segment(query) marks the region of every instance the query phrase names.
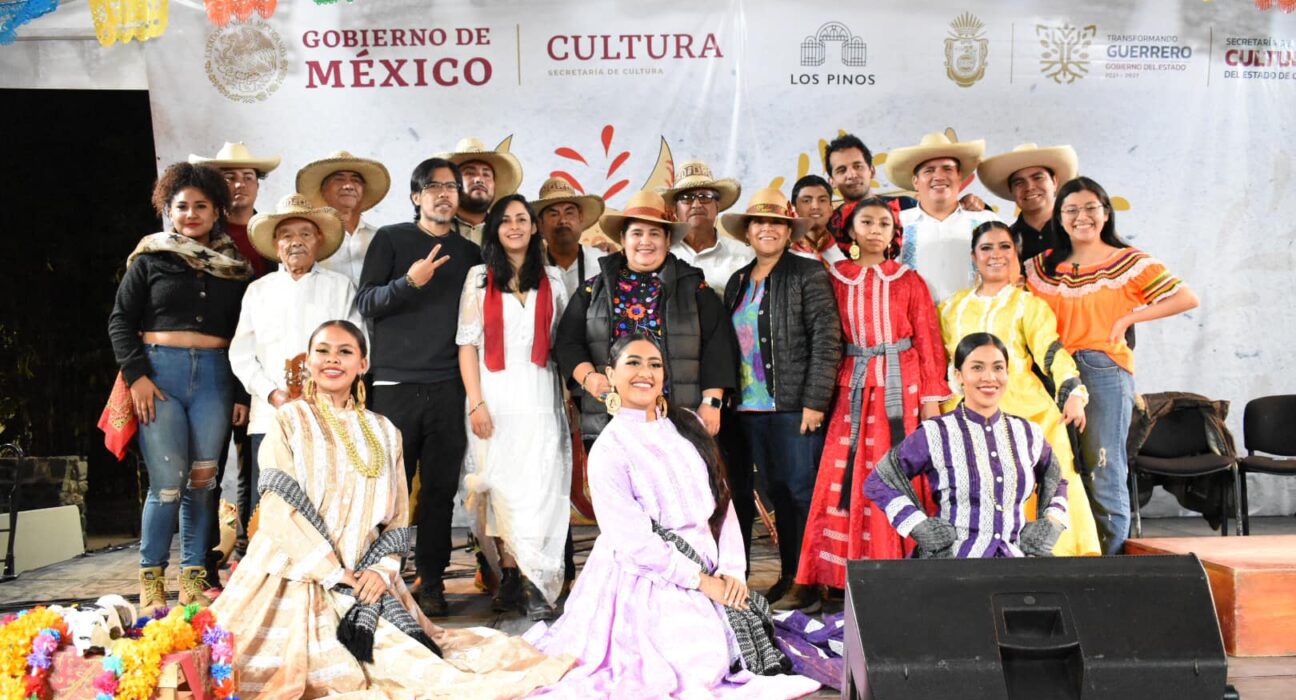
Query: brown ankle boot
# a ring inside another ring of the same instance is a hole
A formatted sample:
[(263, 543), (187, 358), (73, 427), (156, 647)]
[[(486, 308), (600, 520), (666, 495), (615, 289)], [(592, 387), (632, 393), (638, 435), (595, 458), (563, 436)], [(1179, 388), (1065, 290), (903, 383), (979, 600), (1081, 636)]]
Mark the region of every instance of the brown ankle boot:
[(207, 596), (205, 592), (210, 587), (207, 581), (207, 568), (203, 566), (192, 566), (188, 567), (182, 567), (178, 582), (180, 605), (197, 604), (204, 608), (211, 604), (211, 600)]
[(155, 610), (167, 607), (164, 571), (162, 567), (146, 567), (140, 569), (139, 574), (140, 585), (139, 612), (140, 616), (150, 616)]

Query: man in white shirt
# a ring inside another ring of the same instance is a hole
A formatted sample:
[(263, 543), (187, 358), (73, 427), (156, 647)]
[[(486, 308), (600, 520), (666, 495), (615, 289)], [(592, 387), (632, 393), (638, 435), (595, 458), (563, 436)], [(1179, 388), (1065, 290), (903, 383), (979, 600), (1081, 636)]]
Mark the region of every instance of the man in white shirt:
[(917, 271), (926, 281), (936, 303), (973, 284), (975, 272), (970, 255), (972, 230), (980, 224), (998, 218), (990, 211), (970, 212), (959, 203), (959, 195), (964, 179), (974, 173), (984, 151), (984, 140), (965, 142), (954, 141), (946, 133), (928, 133), (919, 145), (894, 149), (887, 159), (888, 176), (893, 183), (909, 181), (917, 193), (918, 206), (900, 211), (900, 224), (903, 232), (900, 261)]
[(436, 155), (457, 164), (462, 176), (462, 192), (453, 227), (460, 235), (480, 246), (486, 216), (492, 204), (499, 198), (508, 196), (517, 192), (523, 177), (522, 167), (517, 158), (505, 149), (506, 144), (489, 151), (480, 139), (470, 137), (459, 140), (454, 151)]
[(340, 273), (358, 287), (365, 256), (377, 228), (364, 220), (361, 215), (381, 202), (389, 191), (391, 180), (388, 170), (378, 161), (354, 156), (346, 151), (335, 151), (325, 158), (310, 163), (298, 171), (296, 179), (297, 191), (304, 194), (314, 207), (333, 207), (342, 221), (345, 234), (340, 248), (326, 260), (316, 261), (321, 268)]
[(537, 217), (538, 230), (546, 244), (548, 264), (560, 268), (569, 299), (574, 294), (581, 283), (599, 273), (598, 260), (607, 254), (600, 248), (579, 243), (582, 232), (595, 225), (606, 208), (601, 197), (589, 194), (583, 195), (577, 193), (565, 179), (548, 178), (541, 186), (538, 199), (529, 202)]
[(716, 224), (717, 216), (736, 202), (741, 192), (740, 184), (732, 178), (715, 179), (708, 165), (699, 159), (682, 162), (675, 174), (674, 187), (661, 191), (667, 205), (674, 208), (676, 220), (688, 226), (683, 238), (672, 245), (670, 252), (683, 261), (701, 269), (707, 284), (721, 297), (731, 275), (756, 257), (748, 244), (726, 235), (720, 236)]
[(254, 512), (259, 499), (255, 489), (259, 478), (258, 452), (263, 438), (274, 427), (276, 409), (291, 399), (285, 367), (296, 355), (307, 353), (310, 334), (325, 321), (346, 319), (363, 328), (355, 303), (356, 287), (347, 277), (317, 265), (338, 250), (343, 240), (343, 223), (332, 208), (313, 207), (306, 196), (295, 193), (281, 200), (274, 214), (258, 214), (249, 222), (249, 238), (259, 254), (280, 264), (279, 269), (251, 283), (245, 292), (237, 328), (228, 350), (232, 371), (251, 395), (250, 427), (252, 463), (249, 481), (240, 484), (240, 489), (252, 489), (250, 507), (244, 519)]

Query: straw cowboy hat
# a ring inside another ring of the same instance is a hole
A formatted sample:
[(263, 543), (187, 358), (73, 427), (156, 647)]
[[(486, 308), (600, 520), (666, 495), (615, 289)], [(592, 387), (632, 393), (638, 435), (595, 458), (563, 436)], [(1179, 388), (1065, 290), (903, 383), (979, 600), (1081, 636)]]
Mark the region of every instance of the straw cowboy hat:
[(741, 185), (733, 178), (716, 179), (713, 175), (711, 168), (701, 160), (683, 161), (678, 167), (673, 188), (659, 190), (668, 205), (674, 207), (677, 196), (688, 190), (705, 188), (716, 190), (719, 194), (716, 211), (724, 211), (732, 206), (741, 194)]
[(481, 161), (490, 165), (493, 171), (495, 184), (495, 198), (499, 199), (515, 193), (522, 181), (523, 173), (521, 165), (515, 156), (506, 151), (492, 151), (487, 149), (483, 142), (478, 139), (470, 137), (459, 140), (453, 152), (441, 153), (436, 156), (450, 161), (461, 167), (466, 163), (474, 161)]
[(919, 145), (897, 148), (889, 153), (886, 161), (887, 175), (891, 182), (902, 187), (910, 186), (914, 172), (922, 163), (935, 158), (950, 158), (959, 161), (961, 175), (965, 178), (974, 172), (986, 145), (984, 139), (962, 142), (954, 140), (945, 133), (936, 132), (924, 135)]
[(623, 229), (628, 222), (635, 220), (659, 224), (671, 235), (672, 244), (679, 241), (684, 235), (686, 227), (669, 219), (665, 201), (660, 193), (648, 191), (640, 191), (630, 197), (624, 210), (619, 213), (605, 213), (599, 218), (598, 223), (603, 234), (618, 244), (622, 244)]
[(979, 178), (986, 188), (999, 197), (1008, 200), (1014, 200), (1009, 183), (1012, 174), (1022, 169), (1032, 167), (1043, 167), (1052, 171), (1059, 185), (1075, 178), (1078, 173), (1078, 157), (1072, 146), (1066, 145), (1042, 148), (1033, 143), (1025, 143), (1016, 147), (1011, 151), (984, 160), (977, 169)]
[(729, 235), (745, 242), (748, 222), (754, 218), (766, 218), (785, 221), (792, 226), (792, 240), (798, 239), (806, 233), (810, 226), (809, 220), (796, 218), (790, 202), (778, 188), (770, 187), (758, 190), (753, 194), (745, 212), (724, 214), (721, 218), (721, 225)]
[(584, 231), (597, 223), (605, 210), (605, 204), (602, 198), (596, 195), (578, 194), (564, 178), (548, 178), (541, 186), (538, 199), (529, 202), (537, 216), (541, 216), (544, 209), (559, 203), (572, 203), (580, 209), (580, 218), (579, 231)]
[(226, 142), (214, 157), (209, 158), (193, 154), (188, 155), (188, 163), (206, 165), (218, 168), (251, 168), (262, 173), (267, 173), (277, 168), (281, 160), (281, 156), (254, 156), (243, 142)]
[(318, 227), (323, 239), (316, 262), (325, 260), (337, 251), (343, 240), (343, 224), (335, 209), (325, 206), (315, 208), (304, 194), (294, 193), (283, 197), (278, 203), (274, 213), (262, 213), (253, 216), (248, 225), (248, 237), (254, 248), (264, 257), (272, 261), (280, 262), (273, 236), (279, 223), (289, 219), (298, 218), (309, 220)]
[(329, 176), (340, 171), (351, 171), (359, 173), (365, 183), (363, 196), (359, 207), (361, 211), (366, 211), (377, 205), (388, 193), (391, 182), (390, 174), (385, 166), (376, 160), (357, 157), (344, 150), (338, 150), (321, 159), (311, 162), (299, 170), (296, 177), (296, 189), (307, 197), (314, 206), (321, 207), (326, 206), (322, 193), (322, 185)]

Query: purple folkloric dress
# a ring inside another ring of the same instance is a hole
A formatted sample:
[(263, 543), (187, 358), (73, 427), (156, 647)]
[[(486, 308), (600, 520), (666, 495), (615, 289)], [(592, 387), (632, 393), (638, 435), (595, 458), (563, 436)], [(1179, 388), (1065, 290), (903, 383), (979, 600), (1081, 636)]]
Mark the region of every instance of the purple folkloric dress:
[(612, 419), (591, 450), (588, 463), (591, 494), (601, 532), (567, 602), (563, 616), (546, 629), (542, 622), (524, 636), (543, 652), (572, 654), (582, 661), (562, 681), (539, 694), (555, 697), (587, 698), (604, 697), (646, 698), (707, 697), (795, 698), (816, 691), (819, 683), (800, 676), (757, 676), (746, 671), (731, 672), (733, 637), (722, 609), (697, 589), (701, 568), (652, 531), (654, 521), (686, 540), (717, 573), (744, 577), (746, 565), (743, 543), (731, 505), (718, 539), (712, 536), (708, 520), (715, 507), (702, 457), (668, 420), (647, 421), (643, 412), (625, 409)]

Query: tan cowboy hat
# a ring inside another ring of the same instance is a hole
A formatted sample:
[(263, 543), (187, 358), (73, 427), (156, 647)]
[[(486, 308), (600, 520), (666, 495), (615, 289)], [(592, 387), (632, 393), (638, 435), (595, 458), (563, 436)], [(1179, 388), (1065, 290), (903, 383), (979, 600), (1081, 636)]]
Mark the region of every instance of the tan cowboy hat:
[(385, 197), (389, 190), (391, 182), (390, 174), (385, 166), (376, 160), (357, 157), (344, 150), (338, 150), (322, 159), (309, 163), (298, 171), (296, 178), (296, 187), (298, 192), (305, 194), (313, 205), (319, 207), (327, 206), (322, 194), (322, 185), (329, 176), (340, 171), (353, 171), (359, 173), (366, 183), (360, 205), (360, 211), (366, 211), (375, 206)]
[(595, 225), (606, 209), (602, 198), (596, 195), (580, 194), (563, 178), (548, 178), (541, 186), (538, 199), (531, 201), (530, 204), (538, 217), (542, 215), (544, 209), (559, 203), (571, 203), (579, 207), (581, 218), (578, 231), (583, 231)]
[(725, 211), (737, 201), (741, 192), (741, 185), (733, 178), (716, 179), (713, 175), (711, 168), (702, 160), (689, 160), (681, 163), (676, 170), (673, 187), (659, 190), (667, 203), (673, 208), (677, 196), (684, 191), (703, 188), (716, 190), (719, 194), (716, 211)]
[(470, 137), (459, 140), (453, 152), (437, 154), (437, 157), (449, 160), (459, 166), (472, 161), (481, 161), (490, 165), (494, 171), (495, 189), (495, 196), (497, 200), (515, 193), (520, 185), (523, 175), (522, 166), (514, 155), (506, 151), (492, 151), (487, 149), (483, 142), (478, 139)]
[(935, 132), (924, 135), (919, 145), (898, 148), (893, 150), (888, 154), (886, 163), (887, 175), (891, 182), (903, 188), (910, 188), (915, 170), (924, 162), (937, 158), (951, 158), (959, 161), (961, 176), (965, 178), (975, 171), (985, 147), (984, 139), (962, 142), (951, 139), (946, 133)]
[(1022, 169), (1030, 167), (1043, 167), (1052, 171), (1059, 185), (1075, 178), (1078, 173), (1078, 157), (1074, 149), (1069, 145), (1042, 148), (1033, 143), (1026, 143), (1015, 147), (1012, 151), (985, 159), (977, 169), (979, 180), (994, 194), (1006, 200), (1014, 200), (1009, 183), (1012, 174)]
[(640, 191), (630, 197), (624, 210), (619, 213), (604, 213), (597, 222), (604, 235), (621, 246), (623, 230), (627, 222), (633, 220), (645, 221), (662, 225), (671, 235), (672, 244), (679, 241), (684, 235), (686, 227), (669, 219), (666, 204), (661, 194), (650, 191)]
[(220, 168), (251, 168), (263, 173), (267, 173), (277, 168), (281, 160), (281, 156), (254, 156), (243, 142), (226, 142), (214, 157), (209, 158), (193, 154), (188, 155), (188, 162), (192, 164), (200, 164)]
[(288, 219), (299, 218), (311, 221), (318, 227), (323, 239), (316, 262), (325, 260), (337, 251), (343, 240), (343, 224), (335, 209), (325, 206), (316, 208), (304, 194), (294, 193), (283, 197), (278, 203), (274, 213), (261, 213), (253, 216), (248, 225), (248, 237), (254, 248), (264, 257), (275, 262), (280, 262), (274, 239), (274, 233), (280, 222)]
[(778, 188), (770, 187), (758, 190), (752, 196), (745, 213), (726, 213), (721, 218), (721, 225), (728, 234), (742, 241), (747, 242), (746, 231), (749, 220), (757, 217), (775, 219), (788, 222), (792, 228), (792, 240), (798, 239), (806, 233), (810, 226), (809, 220), (796, 218), (790, 202)]

